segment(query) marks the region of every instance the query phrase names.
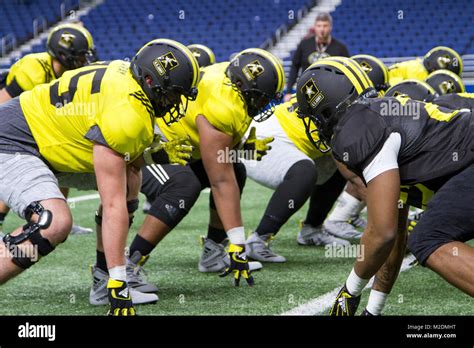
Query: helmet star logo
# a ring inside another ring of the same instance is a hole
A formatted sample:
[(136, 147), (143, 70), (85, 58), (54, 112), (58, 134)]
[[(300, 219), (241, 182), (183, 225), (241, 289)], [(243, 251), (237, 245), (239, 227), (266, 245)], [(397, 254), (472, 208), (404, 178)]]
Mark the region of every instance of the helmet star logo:
[(245, 65), (245, 66), (242, 70), (244, 74), (249, 81), (252, 80), (263, 73), (265, 69), (264, 69), (263, 65), (258, 61), (260, 60), (255, 60), (251, 62)]
[(75, 37), (76, 36), (68, 32), (64, 32), (61, 36), (59, 41), (59, 45), (67, 49), (70, 48), (74, 41)]
[(313, 86), (306, 86), (306, 92), (305, 92), (309, 100), (310, 98), (311, 100), (312, 95), (316, 92), (314, 91), (313, 90)]
[(161, 76), (166, 74), (168, 72), (179, 66), (179, 62), (171, 51), (170, 51), (160, 56), (153, 61), (153, 64), (158, 72)]

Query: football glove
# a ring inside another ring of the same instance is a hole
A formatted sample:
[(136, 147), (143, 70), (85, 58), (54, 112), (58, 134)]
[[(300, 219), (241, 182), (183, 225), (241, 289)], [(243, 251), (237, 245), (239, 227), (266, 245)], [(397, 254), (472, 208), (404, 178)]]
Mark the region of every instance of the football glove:
[(113, 279), (109, 279), (107, 284), (108, 296), (110, 304), (110, 308), (107, 316), (135, 316), (136, 314), (132, 301), (130, 291), (127, 282)]
[(335, 301), (329, 313), (330, 316), (354, 316), (360, 302), (361, 296), (354, 296), (349, 293), (345, 285), (341, 289), (336, 297)]
[(161, 141), (161, 136), (157, 135), (151, 145), (144, 150), (143, 157), (147, 165), (156, 164), (177, 164), (185, 166), (191, 157), (193, 149), (186, 138), (179, 138), (166, 142)]
[(266, 155), (267, 151), (271, 150), (271, 146), (266, 145), (274, 141), (274, 137), (269, 137), (261, 139), (257, 139), (256, 134), (256, 128), (252, 126), (248, 137), (241, 147), (241, 149), (245, 151), (245, 154), (251, 154), (250, 156), (246, 156), (246, 159), (250, 160), (254, 160), (261, 161), (262, 157)]
[(254, 278), (250, 275), (248, 260), (244, 251), (244, 247), (233, 244), (230, 244), (229, 249), (229, 253), (230, 263), (229, 267), (224, 270), (219, 276), (224, 277), (233, 272), (234, 276), (233, 280), (234, 286), (238, 287), (240, 284), (240, 278), (243, 277), (247, 282), (249, 286), (254, 286)]

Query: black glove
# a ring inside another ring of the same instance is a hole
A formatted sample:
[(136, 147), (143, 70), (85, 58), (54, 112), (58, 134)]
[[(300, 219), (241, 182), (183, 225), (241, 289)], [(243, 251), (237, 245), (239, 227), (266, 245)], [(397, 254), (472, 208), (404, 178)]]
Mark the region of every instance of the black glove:
[(241, 276), (246, 280), (249, 286), (254, 286), (254, 278), (250, 274), (248, 262), (246, 255), (244, 251), (244, 248), (238, 245), (230, 244), (229, 249), (230, 266), (222, 273), (218, 276), (224, 277), (233, 272), (234, 272), (234, 276), (233, 283), (234, 281), (234, 286), (238, 287), (240, 283)]
[(107, 286), (109, 302), (110, 302), (110, 308), (108, 314), (110, 316), (135, 316), (136, 312), (133, 305), (129, 288), (127, 282), (118, 280), (109, 279)]

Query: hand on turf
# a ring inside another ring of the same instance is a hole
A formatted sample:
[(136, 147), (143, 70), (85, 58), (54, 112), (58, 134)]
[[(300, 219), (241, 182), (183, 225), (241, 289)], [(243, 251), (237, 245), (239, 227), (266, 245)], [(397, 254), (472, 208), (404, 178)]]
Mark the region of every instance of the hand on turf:
[(219, 275), (220, 277), (224, 277), (229, 274), (234, 273), (233, 283), (237, 288), (240, 284), (240, 278), (243, 277), (247, 282), (249, 286), (254, 286), (254, 279), (251, 275), (249, 269), (248, 260), (244, 251), (243, 247), (238, 245), (230, 244), (229, 251), (230, 265), (224, 272)]
[(246, 154), (250, 152), (251, 156), (246, 156), (246, 159), (255, 160), (260, 161), (267, 153), (267, 151), (271, 150), (271, 146), (267, 145), (273, 141), (275, 137), (269, 137), (261, 139), (257, 139), (256, 134), (256, 128), (252, 126), (248, 137), (244, 143), (241, 149), (245, 150)]
[(135, 316), (136, 314), (132, 301), (130, 291), (127, 282), (121, 281), (119, 280), (109, 279), (107, 286), (109, 302), (110, 302), (110, 308), (108, 312), (108, 316)]
[(191, 157), (193, 149), (187, 138), (179, 138), (166, 142), (161, 141), (161, 137), (157, 135), (154, 141), (149, 147), (145, 149), (143, 156), (147, 165), (156, 164), (177, 164), (185, 166)]

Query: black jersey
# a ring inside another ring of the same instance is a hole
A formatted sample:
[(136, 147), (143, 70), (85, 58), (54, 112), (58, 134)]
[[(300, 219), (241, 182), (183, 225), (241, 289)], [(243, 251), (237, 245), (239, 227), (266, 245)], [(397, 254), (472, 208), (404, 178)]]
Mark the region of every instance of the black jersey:
[(345, 165), (364, 180), (362, 172), (377, 154), (391, 133), (398, 132), (401, 136), (401, 146), (398, 156), (399, 173), (402, 185), (414, 185), (421, 184), (431, 190), (435, 191), (451, 177), (474, 162), (474, 148), (473, 119), (470, 112), (449, 109), (430, 103), (421, 102), (399, 97), (387, 97), (361, 100), (350, 107), (337, 124), (331, 143), (334, 157)]
[(467, 109), (474, 110), (474, 93), (452, 93), (450, 94), (442, 95), (434, 99), (432, 102), (436, 104), (447, 108), (456, 109)]

